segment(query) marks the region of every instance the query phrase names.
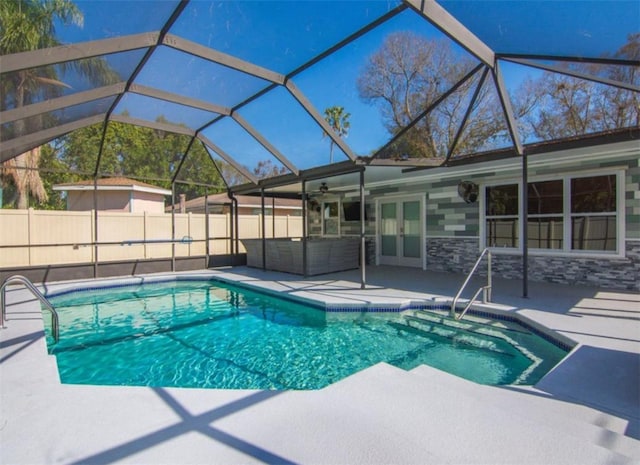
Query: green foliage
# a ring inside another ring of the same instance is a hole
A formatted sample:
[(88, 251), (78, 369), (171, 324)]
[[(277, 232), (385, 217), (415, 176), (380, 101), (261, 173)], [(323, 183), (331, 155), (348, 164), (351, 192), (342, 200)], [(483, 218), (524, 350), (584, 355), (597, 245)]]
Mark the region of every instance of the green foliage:
[[(5, 0), (0, 2), (0, 55), (4, 55), (52, 47), (60, 44), (55, 33), (55, 23), (82, 25), (83, 17), (77, 6), (71, 0)], [(7, 73), (0, 82), (0, 111), (20, 107), (62, 95), (63, 89), (71, 87), (62, 81), (57, 70), (74, 69), (96, 85), (103, 85), (120, 81), (119, 77), (101, 58), (90, 58), (61, 64), (57, 68), (53, 66), (44, 66)], [(36, 170), (41, 166), (40, 159), (45, 146), (21, 154), (3, 164), (2, 185), (10, 188), (12, 202), (19, 208), (26, 208), (35, 201), (47, 205), (51, 204), (47, 197), (47, 187)], [(42, 114), (9, 123), (3, 128), (4, 140), (12, 139), (38, 131), (43, 128), (55, 126), (56, 122), (52, 114)], [(54, 193), (54, 199), (60, 197)]]
[(83, 16), (75, 4), (68, 0), (3, 0), (0, 4), (0, 55), (40, 49), (59, 45), (55, 35), (55, 19), (59, 20), (66, 25), (72, 24), (82, 26), (83, 22)]
[[(341, 138), (346, 138), (350, 128), (350, 113), (344, 111), (344, 107), (338, 106), (333, 106), (325, 109), (324, 114), (325, 119), (337, 136)], [(333, 150), (335, 142), (330, 138), (330, 158), (329, 162), (333, 163)], [(325, 132), (322, 137), (329, 137)]]
[[(101, 176), (124, 176), (140, 180), (166, 188), (171, 188), (171, 181), (174, 177), (181, 183), (199, 183), (207, 186), (191, 185), (187, 188), (181, 186), (181, 192), (186, 193), (188, 198), (204, 195), (206, 188), (209, 193), (223, 191), (224, 184), (213, 162), (201, 144), (194, 142), (181, 166), (181, 161), (188, 147), (191, 137), (117, 122), (110, 122), (107, 129), (97, 172)], [(63, 139), (60, 160), (71, 171), (85, 173), (85, 179), (91, 179), (96, 169), (103, 130), (100, 124), (72, 132)]]
[(41, 170), (40, 175), (44, 186), (48, 193), (48, 201), (36, 204), (38, 209), (51, 210), (66, 210), (66, 201), (65, 194), (59, 191), (53, 191), (52, 187), (57, 184), (69, 183), (79, 181), (81, 177), (70, 172), (65, 164), (58, 158), (56, 149), (51, 145), (44, 145), (41, 151), (40, 166)]

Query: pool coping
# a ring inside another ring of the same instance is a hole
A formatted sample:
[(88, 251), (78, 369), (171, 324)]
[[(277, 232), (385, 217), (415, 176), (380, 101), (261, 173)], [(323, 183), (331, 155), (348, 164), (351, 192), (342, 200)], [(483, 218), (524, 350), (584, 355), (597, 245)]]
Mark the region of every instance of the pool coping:
[[(327, 302), (314, 295), (308, 295), (302, 296), (284, 293), (256, 283), (252, 281), (243, 282), (235, 280), (220, 274), (185, 272), (181, 273), (163, 273), (139, 277), (105, 278), (106, 283), (96, 286), (94, 281), (76, 281), (75, 285), (70, 283), (54, 284), (44, 292), (47, 298), (51, 298), (83, 291), (102, 290), (131, 287), (147, 284), (155, 284), (184, 281), (215, 281), (229, 284), (242, 288), (276, 297), (281, 299), (313, 306), (327, 313), (400, 313), (419, 310), (432, 311), (450, 310), (453, 297), (434, 296), (429, 299), (408, 299), (403, 301), (386, 303), (380, 302), (363, 304)], [(473, 303), (467, 312), (470, 315), (517, 323), (533, 333), (569, 353), (578, 346), (578, 342), (561, 334), (522, 315), (511, 312), (503, 306), (486, 303)], [(461, 298), (457, 311), (462, 311), (468, 302)]]

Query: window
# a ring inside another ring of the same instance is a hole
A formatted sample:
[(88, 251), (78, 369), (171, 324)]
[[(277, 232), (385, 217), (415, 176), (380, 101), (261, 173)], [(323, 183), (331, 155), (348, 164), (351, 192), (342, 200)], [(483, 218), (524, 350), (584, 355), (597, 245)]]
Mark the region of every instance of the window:
[(339, 201), (333, 202), (323, 202), (322, 207), (322, 213), (323, 235), (339, 235), (340, 212), (339, 205)]
[(491, 247), (518, 247), (518, 184), (511, 184), (507, 185), (486, 187), (486, 244)]
[(571, 242), (573, 250), (596, 250), (615, 251), (617, 242), (616, 193), (616, 179), (614, 175), (578, 178), (571, 179)]
[(563, 180), (553, 180), (555, 181), (534, 182), (528, 184), (528, 218), (527, 231), (528, 247), (544, 249), (563, 249), (564, 230), (563, 211)]
[[(559, 179), (531, 182), (527, 184), (527, 246), (532, 249), (562, 251), (614, 252), (618, 249), (619, 229), (618, 220), (622, 207), (618, 205), (617, 184), (617, 175), (612, 174), (593, 176), (567, 177)], [(519, 240), (521, 233), (519, 222), (520, 215), (519, 184), (514, 183), (495, 186), (487, 186), (484, 191), (485, 210), (484, 235), (486, 247), (518, 248), (522, 246)]]

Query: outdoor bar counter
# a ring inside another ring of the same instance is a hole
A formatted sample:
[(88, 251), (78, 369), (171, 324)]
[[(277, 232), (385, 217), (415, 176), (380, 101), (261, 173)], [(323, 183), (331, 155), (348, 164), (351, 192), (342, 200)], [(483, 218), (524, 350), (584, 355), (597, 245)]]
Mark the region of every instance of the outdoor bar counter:
[[(359, 268), (359, 238), (313, 238), (307, 240), (307, 251), (306, 260), (308, 276)], [(302, 239), (276, 238), (265, 240), (266, 248), (266, 269), (297, 274), (303, 274), (303, 243)], [(263, 264), (263, 239), (242, 239), (241, 241), (246, 249), (248, 266), (262, 268)]]

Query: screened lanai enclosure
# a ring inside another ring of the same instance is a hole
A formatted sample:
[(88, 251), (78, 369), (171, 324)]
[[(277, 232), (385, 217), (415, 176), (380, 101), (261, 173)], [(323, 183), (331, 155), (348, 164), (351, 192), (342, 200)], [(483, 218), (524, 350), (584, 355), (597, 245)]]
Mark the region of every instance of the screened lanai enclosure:
[[(123, 178), (172, 190), (169, 210), (174, 216), (180, 195), (192, 199), (227, 191), (234, 219), (219, 232), (206, 231), (207, 259), (212, 235), (229, 238), (231, 257), (240, 251), (236, 194), (261, 196), (262, 264), (265, 268), (265, 212), (275, 196), (300, 199), (302, 218), (301, 241), (355, 238), (359, 241), (357, 266), (386, 264), (456, 272), (466, 271), (485, 247), (501, 252), (496, 269), (503, 276), (637, 288), (640, 251), (639, 145), (640, 109), (640, 4), (636, 1), (424, 1), (236, 1), (182, 0), (137, 1), (5, 0), (0, 5), (1, 146), (3, 209), (65, 210), (65, 199), (50, 186), (92, 181), (96, 193), (100, 179)], [(182, 242), (173, 218), (171, 228), (150, 241)], [(92, 239), (82, 245), (96, 248), (99, 241), (98, 206), (95, 199)], [(4, 239), (3, 251), (26, 246)]]

